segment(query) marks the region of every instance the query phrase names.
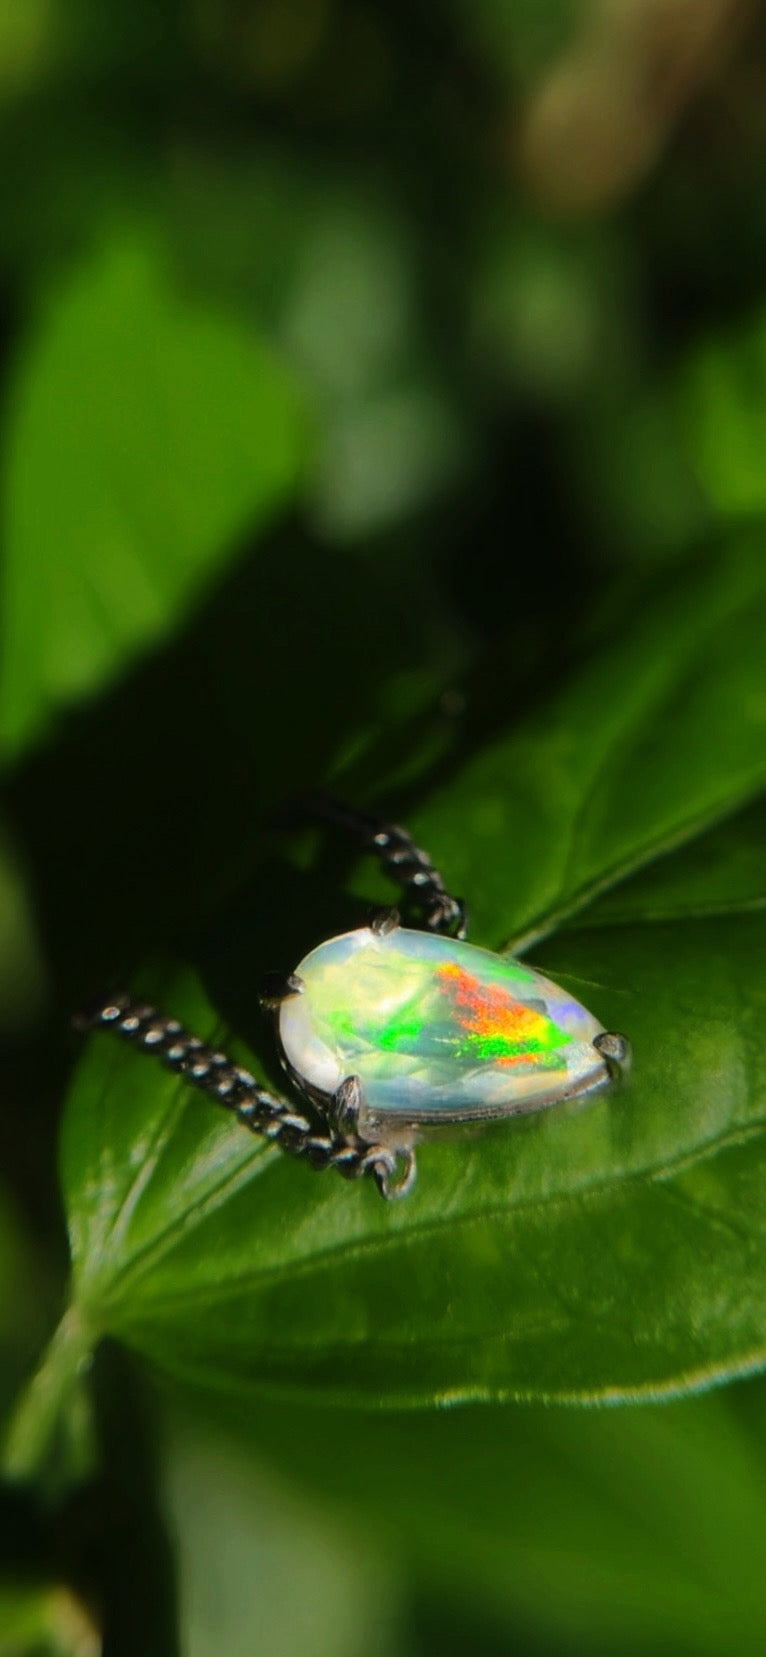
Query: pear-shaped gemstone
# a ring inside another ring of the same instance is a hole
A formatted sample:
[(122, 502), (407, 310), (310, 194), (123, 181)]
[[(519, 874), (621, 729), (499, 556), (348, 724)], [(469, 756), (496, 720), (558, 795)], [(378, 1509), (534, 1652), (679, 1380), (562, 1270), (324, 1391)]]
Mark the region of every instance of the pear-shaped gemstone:
[(588, 1090), (608, 1080), (604, 1061), (592, 1041), (604, 1028), (575, 998), (526, 964), (451, 938), (403, 928), (382, 935), (365, 928), (328, 940), (307, 955), (295, 971), (304, 989), (281, 1004), (278, 1031), (286, 1062), (298, 1081), (320, 1095), (331, 1096), (347, 1076), (360, 1077), (364, 1109), (378, 1116), (396, 1114), (414, 1122), (470, 1119), (535, 1109)]

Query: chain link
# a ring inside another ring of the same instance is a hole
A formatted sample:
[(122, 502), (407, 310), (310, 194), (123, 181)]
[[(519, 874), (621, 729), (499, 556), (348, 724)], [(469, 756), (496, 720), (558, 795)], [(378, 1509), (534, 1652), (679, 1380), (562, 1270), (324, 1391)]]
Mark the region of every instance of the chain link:
[(465, 902), (447, 893), (442, 877), (432, 864), (428, 856), (400, 826), (382, 824), (372, 835), (371, 844), (384, 868), (406, 892), (411, 893), (422, 910), (427, 930), (461, 938), (465, 936), (467, 925)]
[(318, 1171), (333, 1167), (347, 1180), (371, 1175), (381, 1194), (388, 1200), (406, 1193), (413, 1183), (415, 1172), (414, 1154), (352, 1137), (319, 1133), (309, 1119), (286, 1101), (262, 1089), (251, 1074), (189, 1032), (179, 1021), (162, 1016), (151, 1004), (135, 1000), (126, 992), (118, 992), (76, 1018), (75, 1025), (81, 1031), (101, 1029), (110, 1031), (144, 1052), (156, 1056), (164, 1065), (234, 1114), (241, 1124)]
[(386, 822), (315, 790), (300, 797), (300, 806), (312, 817), (329, 822), (352, 833), (376, 854), (386, 872), (415, 902), (428, 930), (464, 938), (467, 930), (467, 915), (464, 901), (449, 894), (442, 877), (426, 853), (400, 825)]
[[(244, 1126), (319, 1171), (331, 1167), (348, 1180), (371, 1176), (381, 1194), (388, 1200), (407, 1194), (415, 1179), (415, 1154), (410, 1148), (394, 1148), (333, 1129), (325, 1133), (290, 1103), (264, 1090), (250, 1073), (190, 1033), (179, 1021), (162, 1016), (154, 1007), (120, 991), (74, 1020), (79, 1030), (107, 1029), (159, 1060), (234, 1115)], [(376, 854), (384, 869), (413, 900), (427, 930), (463, 938), (466, 931), (466, 910), (463, 901), (450, 895), (429, 857), (400, 825), (388, 823), (318, 792), (304, 795), (298, 804), (310, 814), (351, 832)]]

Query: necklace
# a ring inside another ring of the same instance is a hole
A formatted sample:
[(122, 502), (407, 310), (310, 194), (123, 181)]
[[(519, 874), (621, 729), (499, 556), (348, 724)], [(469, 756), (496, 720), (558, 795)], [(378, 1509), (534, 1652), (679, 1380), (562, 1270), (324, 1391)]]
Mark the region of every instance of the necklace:
[(404, 927), (395, 908), (376, 912), (368, 925), (319, 943), (289, 975), (271, 975), (264, 984), (260, 1002), (272, 1013), (280, 1058), (302, 1107), (265, 1091), (251, 1074), (150, 1006), (123, 992), (104, 998), (75, 1021), (79, 1029), (109, 1029), (158, 1059), (234, 1114), (239, 1122), (319, 1170), (331, 1166), (351, 1180), (369, 1174), (386, 1200), (406, 1195), (416, 1179), (415, 1143), (436, 1127), (464, 1126), (535, 1111), (575, 1098), (590, 1096), (624, 1077), (630, 1065), (630, 1044), (625, 1036), (608, 1031), (569, 993), (524, 963), (465, 942), (466, 913), (463, 901), (450, 895), (433, 863), (405, 831), (315, 793), (302, 802), (312, 814), (355, 834), (399, 884), (418, 924)]

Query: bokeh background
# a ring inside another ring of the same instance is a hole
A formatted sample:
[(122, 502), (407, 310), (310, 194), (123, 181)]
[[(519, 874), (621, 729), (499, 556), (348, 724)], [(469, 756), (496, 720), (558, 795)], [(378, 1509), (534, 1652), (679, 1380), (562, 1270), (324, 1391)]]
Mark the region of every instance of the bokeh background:
[[(87, 989), (132, 973), (157, 952), (193, 959), (250, 937), (256, 968), (281, 960), (286, 888), (261, 851), (292, 791), (320, 779), (406, 809), (449, 764), (564, 676), (593, 619), (766, 511), (766, 14), (753, 0), (109, 0), (0, 0), (0, 340), (2, 348), (0, 815), (0, 1397), (5, 1408), (57, 1317), (67, 1254), (56, 1176), (56, 1127), (74, 1052), (66, 1020)], [(265, 1403), (245, 1449), (240, 1427), (163, 1394), (116, 1349), (98, 1359), (101, 1471), (80, 1490), (71, 1469), (42, 1501), (9, 1492), (0, 1523), (0, 1652), (97, 1652), (100, 1618), (112, 1651), (235, 1657), (431, 1657), (431, 1653), (761, 1653), (766, 1639), (766, 1390), (758, 1379), (685, 1403), (602, 1413), (476, 1406), (452, 1416), (360, 1420)]]

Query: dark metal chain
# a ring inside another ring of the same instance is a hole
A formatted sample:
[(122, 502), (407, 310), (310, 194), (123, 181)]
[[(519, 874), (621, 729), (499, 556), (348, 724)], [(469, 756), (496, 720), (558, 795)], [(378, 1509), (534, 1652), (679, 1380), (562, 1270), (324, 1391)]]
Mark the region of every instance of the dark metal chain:
[[(163, 1016), (152, 1006), (121, 992), (105, 999), (74, 1021), (80, 1030), (108, 1029), (141, 1050), (157, 1057), (164, 1065), (228, 1110), (246, 1127), (317, 1170), (333, 1167), (348, 1180), (370, 1175), (386, 1199), (406, 1194), (415, 1177), (415, 1152), (366, 1141), (334, 1124), (324, 1133), (290, 1103), (262, 1089), (251, 1074), (189, 1032), (179, 1021)], [(443, 880), (429, 858), (404, 829), (317, 792), (302, 796), (299, 805), (311, 815), (347, 830), (377, 855), (384, 869), (414, 901), (428, 931), (464, 937), (466, 929), (465, 903), (447, 893)]]
[(385, 870), (417, 904), (428, 930), (464, 938), (467, 922), (465, 902), (447, 892), (444, 881), (427, 854), (400, 825), (388, 823), (317, 791), (302, 795), (299, 804), (310, 815), (338, 826), (352, 833), (377, 855)]
[(349, 1180), (371, 1175), (384, 1198), (402, 1195), (411, 1185), (414, 1172), (412, 1153), (398, 1153), (380, 1144), (316, 1132), (311, 1122), (284, 1100), (263, 1090), (248, 1071), (191, 1034), (179, 1021), (162, 1016), (151, 1004), (133, 999), (127, 992), (118, 992), (77, 1017), (74, 1022), (79, 1030), (107, 1029), (146, 1053), (156, 1056), (168, 1068), (234, 1114), (238, 1121), (255, 1133), (278, 1145), (283, 1152), (307, 1161), (316, 1171), (332, 1167)]

